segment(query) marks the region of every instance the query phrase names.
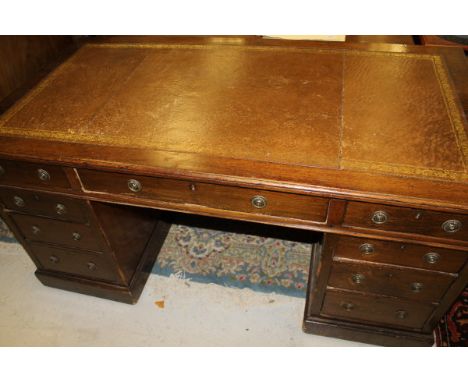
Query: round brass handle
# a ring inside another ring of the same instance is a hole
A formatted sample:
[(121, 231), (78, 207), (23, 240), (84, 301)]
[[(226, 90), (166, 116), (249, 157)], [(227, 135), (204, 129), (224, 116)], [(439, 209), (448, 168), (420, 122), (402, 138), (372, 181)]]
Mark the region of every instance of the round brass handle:
[(60, 203), (59, 203), (55, 205), (55, 210), (58, 215), (65, 215), (67, 213), (67, 209), (66, 206)]
[(454, 233), (460, 230), (462, 226), (462, 224), (459, 220), (453, 219), (452, 219), (444, 222), (442, 225), (443, 230), (448, 233)]
[(142, 187), (140, 182), (139, 181), (134, 179), (130, 179), (129, 181), (128, 179), (128, 188), (133, 192), (137, 192), (141, 191)]
[(88, 262), (87, 264), (87, 268), (91, 271), (95, 271), (97, 268), (96, 264), (92, 262)]
[(351, 280), (352, 278), (353, 283), (358, 284), (362, 284), (364, 282), (365, 278), (366, 277), (362, 274), (356, 273), (358, 274), (353, 274)]
[(363, 243), (365, 244), (361, 244), (359, 248), (360, 252), (364, 255), (369, 255), (374, 253), (374, 247), (372, 244), (368, 243)]
[(78, 241), (81, 239), (81, 234), (77, 232), (73, 232), (72, 235), (73, 240)]
[(53, 256), (53, 255), (49, 257), (49, 261), (56, 264), (57, 262), (58, 264), (60, 260), (59, 259), (57, 256)]
[(5, 171), (3, 167), (1, 165), (0, 168), (0, 176), (3, 176), (5, 173)]
[(265, 208), (267, 204), (267, 201), (265, 197), (257, 195), (252, 198), (251, 201), (252, 206), (259, 209)]
[(25, 202), (24, 199), (18, 196), (15, 196), (13, 197), (14, 203), (16, 206), (21, 208), (25, 206)]
[(46, 170), (42, 169), (38, 169), (37, 172), (38, 178), (42, 181), (46, 182), (50, 180), (50, 175)]
[(404, 310), (397, 310), (395, 313), (396, 317), (399, 319), (406, 319), (408, 316), (408, 312)]
[(429, 264), (433, 264), (437, 263), (440, 259), (440, 255), (438, 253), (434, 252), (428, 252), (430, 253), (426, 253), (423, 257), (425, 262)]
[(379, 210), (380, 211), (375, 211), (372, 216), (372, 221), (376, 224), (382, 224), (386, 223), (388, 219), (388, 215), (385, 211)]
[(419, 282), (413, 282), (411, 285), (411, 289), (414, 293), (418, 293), (422, 291), (423, 287), (423, 284)]
[(340, 304), (343, 309), (349, 312), (350, 311), (352, 311), (355, 307), (355, 305), (351, 303), (345, 302), (343, 302)]
[(30, 228), (32, 229), (32, 233), (35, 235), (38, 235), (40, 232), (41, 231), (39, 227), (34, 225)]

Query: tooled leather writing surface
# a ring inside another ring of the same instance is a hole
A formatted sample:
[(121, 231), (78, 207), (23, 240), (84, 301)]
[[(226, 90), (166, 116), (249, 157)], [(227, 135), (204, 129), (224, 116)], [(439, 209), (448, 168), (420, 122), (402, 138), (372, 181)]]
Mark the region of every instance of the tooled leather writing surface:
[(466, 182), (467, 141), (464, 120), (454, 101), (455, 97), (439, 58), (430, 54), (411, 54), (314, 48), (196, 45), (90, 45), (83, 48), (27, 97), (3, 116), (0, 134), (64, 141), (199, 154), (214, 158), (221, 157), (292, 165), (354, 170)]

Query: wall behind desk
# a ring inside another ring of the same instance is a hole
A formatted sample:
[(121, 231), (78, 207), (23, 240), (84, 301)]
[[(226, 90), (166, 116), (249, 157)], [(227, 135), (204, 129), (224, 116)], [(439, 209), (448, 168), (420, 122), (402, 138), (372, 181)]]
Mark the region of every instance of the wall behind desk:
[(44, 75), (63, 58), (77, 47), (77, 38), (70, 36), (0, 36), (0, 113), (6, 109), (30, 87)]

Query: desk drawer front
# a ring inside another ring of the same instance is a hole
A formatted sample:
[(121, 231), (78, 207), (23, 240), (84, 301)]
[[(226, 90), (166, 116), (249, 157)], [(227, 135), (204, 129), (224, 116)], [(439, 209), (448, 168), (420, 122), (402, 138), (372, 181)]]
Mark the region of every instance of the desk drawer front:
[(431, 304), (419, 304), (412, 301), (403, 300), (381, 296), (368, 296), (358, 293), (327, 290), (325, 297), (321, 314), (327, 316), (334, 318), (340, 318), (351, 321), (368, 322), (378, 324), (385, 324), (398, 327), (408, 327), (416, 329), (421, 329), (426, 320), (432, 312), (434, 308)]
[(59, 166), (40, 164), (25, 162), (12, 161), (0, 159), (0, 185), (29, 186), (51, 189), (55, 188), (64, 189), (68, 189), (71, 187), (67, 177), (63, 169)]
[(347, 259), (367, 261), (386, 264), (406, 266), (451, 273), (457, 273), (468, 259), (468, 251), (458, 251), (421, 245), (357, 238), (340, 236), (334, 253), (334, 257)]
[(89, 278), (100, 279), (113, 282), (121, 282), (118, 272), (109, 260), (108, 261), (102, 253), (96, 253), (80, 251), (55, 247), (35, 243), (30, 245), (33, 254), (39, 261), (43, 269), (82, 276)]
[(10, 214), (11, 217), (24, 237), (29, 240), (35, 242), (39, 242), (59, 244), (69, 247), (95, 251), (103, 251), (105, 247), (103, 240), (98, 232), (96, 228), (91, 227), (87, 225), (60, 221), (51, 219), (17, 214)]
[(468, 216), (460, 214), (420, 210), (409, 208), (379, 205), (367, 203), (355, 202), (349, 202), (347, 208), (343, 224), (344, 226), (367, 228), (388, 231), (405, 232), (446, 238), (451, 239), (468, 241)]
[(88, 170), (79, 170), (79, 175), (85, 190), (125, 195), (144, 199), (197, 205), (225, 210), (290, 218), (319, 222), (325, 222), (328, 208), (328, 199), (303, 195), (249, 189), (240, 187), (211, 184), (159, 178), (110, 173)]
[(419, 301), (434, 302), (439, 301), (455, 278), (451, 275), (438, 273), (427, 271), (421, 271), (390, 266), (371, 265), (363, 263), (333, 261), (329, 282), (329, 286), (338, 288), (353, 290), (391, 296), (407, 298)]
[(81, 222), (87, 222), (87, 206), (85, 202), (80, 200), (56, 195), (52, 195), (38, 192), (15, 189), (0, 188), (0, 198), (5, 207), (11, 210), (18, 211), (30, 214), (45, 216), (62, 220)]

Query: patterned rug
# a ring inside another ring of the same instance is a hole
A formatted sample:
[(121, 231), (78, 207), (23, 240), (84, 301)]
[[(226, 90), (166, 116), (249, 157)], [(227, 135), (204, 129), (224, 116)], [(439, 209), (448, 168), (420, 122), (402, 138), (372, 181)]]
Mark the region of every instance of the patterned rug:
[[(272, 292), (305, 298), (311, 249), (311, 244), (314, 240), (313, 234), (299, 231), (284, 231), (280, 229), (246, 223), (241, 226), (225, 221), (197, 218), (187, 224), (173, 224), (152, 272), (164, 276), (175, 275), (180, 278), (201, 282), (219, 284), (229, 287), (248, 288), (263, 292)], [(434, 333), (437, 346), (468, 346), (468, 287), (461, 295), (441, 321)], [(17, 242), (4, 223), (0, 219), (0, 241), (9, 242)]]

